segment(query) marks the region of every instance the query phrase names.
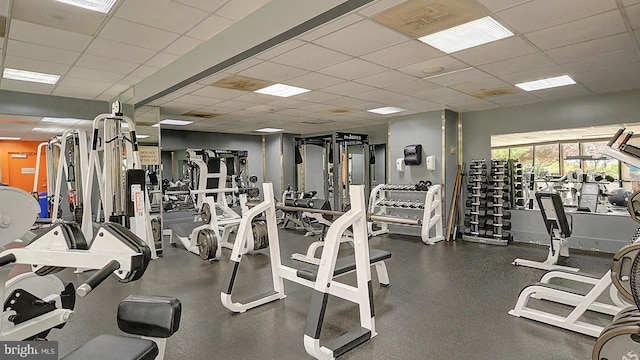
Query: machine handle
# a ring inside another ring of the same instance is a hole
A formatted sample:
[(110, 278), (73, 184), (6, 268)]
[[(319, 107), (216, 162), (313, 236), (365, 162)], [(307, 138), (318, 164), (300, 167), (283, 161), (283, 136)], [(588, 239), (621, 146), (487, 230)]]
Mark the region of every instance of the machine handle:
[(0, 258), (0, 267), (2, 267), (8, 264), (16, 262), (16, 258), (14, 254), (8, 254), (1, 257)]
[(113, 260), (99, 270), (84, 283), (77, 288), (76, 293), (81, 297), (85, 296), (107, 279), (109, 275), (120, 268), (120, 264), (117, 260)]

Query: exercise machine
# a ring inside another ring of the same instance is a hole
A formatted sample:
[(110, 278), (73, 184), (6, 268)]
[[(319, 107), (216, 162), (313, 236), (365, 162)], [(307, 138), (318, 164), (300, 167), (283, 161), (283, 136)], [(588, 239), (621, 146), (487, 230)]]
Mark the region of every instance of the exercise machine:
[(164, 359), (167, 338), (173, 335), (179, 328), (182, 310), (181, 302), (177, 298), (164, 296), (132, 296), (126, 298), (119, 304), (117, 314), (117, 323), (120, 330), (128, 334), (140, 335), (140, 338), (126, 336), (106, 335), (100, 335), (60, 359), (64, 360), (84, 360), (88, 359), (115, 360), (160, 360)]
[[(623, 297), (613, 284), (612, 275), (623, 273), (610, 270), (603, 276), (599, 277), (580, 273), (555, 270), (546, 273), (538, 283), (526, 287), (521, 291), (514, 309), (508, 313), (514, 316), (522, 317), (595, 337), (599, 336), (604, 329), (601, 325), (592, 323), (588, 318), (582, 319), (583, 315), (588, 311), (609, 316), (614, 316), (630, 305), (629, 301)], [(620, 138), (625, 130), (620, 128), (601, 151), (602, 156), (609, 156), (619, 160), (631, 166), (640, 167), (640, 148), (627, 144), (634, 133), (628, 132), (621, 141)], [(529, 306), (531, 299), (536, 299), (568, 306), (572, 308), (571, 312), (567, 315), (552, 312)], [(640, 193), (636, 193), (629, 200), (628, 210), (631, 216), (636, 222), (640, 222)], [(583, 285), (578, 287), (561, 286), (553, 283), (558, 280), (573, 282)], [(636, 231), (632, 243), (638, 243), (640, 236), (640, 231)], [(617, 262), (621, 266), (629, 266), (629, 261)]]
[[(9, 278), (5, 279), (4, 271), (0, 277), (0, 299), (3, 299), (3, 311), (0, 323), (0, 341), (15, 341), (45, 338), (51, 329), (61, 327), (74, 318), (75, 295), (84, 297), (110, 276), (121, 282), (137, 281), (144, 273), (151, 257), (150, 249), (135, 235), (119, 224), (113, 223), (105, 223), (98, 229), (95, 239), (89, 244), (85, 239), (77, 224), (58, 221), (52, 224), (27, 244), (19, 244), (7, 245), (25, 234), (33, 224), (39, 211), (38, 203), (27, 192), (11, 187), (0, 187), (0, 245), (5, 245), (5, 250), (0, 253), (0, 267), (12, 264), (25, 265), (29, 270), (19, 269), (16, 265), (9, 273)], [(65, 284), (54, 275), (65, 268), (81, 268), (99, 270), (75, 290), (73, 284)]]
[(512, 264), (518, 266), (522, 266), (536, 268), (546, 270), (561, 270), (577, 272), (580, 269), (557, 264), (560, 257), (569, 257), (569, 247), (567, 238), (571, 236), (572, 230), (572, 225), (567, 220), (568, 216), (566, 215), (561, 197), (558, 193), (546, 192), (538, 192), (535, 194), (547, 231), (550, 236), (550, 244), (547, 259), (541, 262), (523, 259), (515, 259)]
[[(295, 161), (297, 165), (303, 164), (303, 158), (301, 154), (301, 149), (308, 146), (318, 146), (323, 149), (322, 164), (318, 164), (318, 169), (322, 169), (323, 177), (323, 193), (319, 196), (330, 200), (332, 209), (341, 210), (347, 208), (349, 197), (349, 185), (360, 184), (365, 186), (366, 193), (370, 193), (370, 170), (372, 159), (368, 135), (361, 134), (336, 132), (331, 134), (308, 137), (294, 138)], [(304, 191), (306, 174), (302, 166), (295, 166), (296, 189)]]
[[(293, 210), (285, 206), (276, 206), (274, 199), (273, 184), (263, 183), (264, 201), (256, 204), (245, 213), (239, 227), (221, 295), (222, 304), (228, 309), (237, 313), (243, 313), (248, 310), (286, 297), (284, 286), (285, 279), (314, 289), (307, 317), (304, 335), (304, 345), (307, 353), (317, 359), (334, 359), (377, 335), (375, 324), (370, 266), (375, 266), (378, 273), (378, 279), (381, 284), (388, 285), (389, 281), (384, 261), (391, 257), (390, 253), (369, 248), (367, 232), (367, 216), (365, 203), (364, 186), (351, 186), (350, 193), (351, 208), (346, 213), (334, 211), (313, 209), (317, 213), (340, 216), (328, 229), (319, 266), (297, 269), (282, 264), (276, 216), (276, 208), (284, 210)], [(273, 285), (273, 291), (266, 295), (261, 295), (246, 303), (232, 301), (232, 296), (242, 258), (242, 251), (253, 220), (264, 213), (270, 246), (269, 251)], [(360, 326), (323, 347), (320, 343), (320, 337), (329, 294), (359, 305)], [(352, 227), (354, 239), (354, 257), (337, 258), (341, 238), (347, 227)], [(357, 286), (353, 286), (337, 281), (336, 277), (350, 272), (355, 272)]]
[[(108, 114), (101, 114), (95, 117), (93, 121), (90, 153), (86, 170), (88, 174), (83, 180), (85, 181), (83, 199), (90, 199), (93, 192), (94, 179), (97, 179), (98, 186), (100, 193), (96, 222), (100, 222), (99, 209), (101, 205), (105, 215), (105, 223), (118, 223), (129, 229), (145, 242), (151, 250), (153, 259), (157, 259), (156, 242), (153, 231), (151, 222), (149, 197), (146, 186), (146, 173), (142, 170), (134, 121), (122, 113), (122, 105), (118, 100), (112, 104), (112, 112)], [(93, 214), (91, 201), (86, 201), (83, 208), (82, 231), (86, 238), (91, 239), (93, 235)]]

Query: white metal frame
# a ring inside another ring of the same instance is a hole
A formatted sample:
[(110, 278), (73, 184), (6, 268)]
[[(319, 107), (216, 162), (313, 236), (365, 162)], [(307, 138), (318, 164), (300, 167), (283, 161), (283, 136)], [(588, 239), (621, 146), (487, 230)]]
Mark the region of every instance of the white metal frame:
[[(93, 232), (92, 205), (91, 196), (93, 189), (94, 176), (97, 177), (98, 188), (101, 194), (96, 218), (96, 222), (99, 222), (99, 209), (101, 203), (105, 216), (105, 222), (109, 221), (108, 216), (114, 212), (114, 203), (112, 195), (121, 196), (126, 203), (122, 181), (118, 175), (125, 170), (121, 168), (124, 160), (126, 170), (135, 169), (142, 169), (136, 136), (135, 123), (128, 117), (121, 113), (121, 104), (117, 101), (112, 105), (113, 112), (109, 114), (100, 114), (93, 119), (93, 129), (91, 145), (87, 167), (82, 169), (88, 171), (83, 188), (83, 198), (85, 202), (83, 206), (82, 231), (86, 239), (93, 239)], [(139, 226), (133, 225), (131, 230), (147, 244), (151, 251), (153, 259), (158, 259), (151, 224), (149, 196), (146, 189), (141, 189), (144, 193), (144, 204), (139, 204), (141, 197), (132, 191), (132, 197), (138, 201), (136, 207), (145, 209), (137, 212), (135, 216), (131, 217), (131, 223)], [(103, 139), (102, 149), (103, 159), (101, 165), (99, 154), (99, 126), (103, 123)], [(116, 141), (122, 142), (126, 156), (123, 160), (122, 154), (117, 154)], [(127, 139), (123, 124), (127, 124), (129, 138)]]
[[(398, 208), (402, 210), (418, 210), (422, 212), (421, 239), (426, 244), (432, 245), (444, 240), (441, 195), (441, 185), (432, 185), (425, 194), (424, 209), (413, 208)], [(369, 200), (369, 212), (378, 215), (389, 215), (390, 206), (380, 205), (380, 202), (388, 199), (386, 195), (390, 192), (407, 193), (425, 193), (424, 191), (410, 190), (389, 190), (389, 184), (379, 184), (372, 190)], [(380, 228), (376, 230), (373, 229), (374, 221), (368, 221), (368, 233), (372, 236), (377, 236), (389, 232), (388, 224), (383, 222), (374, 222)], [(436, 234), (431, 236), (432, 228)]]
[[(221, 294), (222, 305), (234, 312), (242, 313), (248, 310), (273, 301), (285, 298), (284, 283), (285, 279), (314, 289), (304, 335), (304, 343), (307, 353), (318, 359), (333, 359), (336, 355), (333, 350), (320, 344), (319, 338), (327, 296), (333, 295), (358, 304), (360, 317), (360, 328), (340, 339), (352, 340), (359, 344), (377, 335), (375, 327), (371, 289), (371, 273), (370, 266), (375, 265), (381, 285), (389, 283), (384, 261), (370, 264), (369, 247), (366, 224), (366, 213), (364, 185), (351, 186), (350, 193), (351, 209), (331, 224), (327, 232), (323, 248), (322, 255), (315, 282), (298, 277), (297, 270), (282, 264), (274, 199), (273, 187), (272, 183), (264, 183), (263, 188), (265, 200), (248, 211), (242, 219), (231, 256), (231, 267), (227, 274), (226, 283)], [(234, 302), (232, 298), (233, 288), (242, 256), (242, 250), (247, 238), (246, 234), (251, 230), (251, 221), (261, 213), (265, 213), (270, 244), (269, 248), (273, 285), (273, 293), (245, 303)], [(334, 274), (340, 241), (345, 230), (353, 226), (355, 267), (357, 286), (352, 286), (335, 280)]]

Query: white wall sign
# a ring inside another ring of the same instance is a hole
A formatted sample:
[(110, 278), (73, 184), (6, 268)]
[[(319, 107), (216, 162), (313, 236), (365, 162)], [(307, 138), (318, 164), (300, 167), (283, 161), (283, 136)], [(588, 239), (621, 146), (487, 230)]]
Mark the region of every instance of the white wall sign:
[(21, 173), (24, 174), (35, 174), (35, 168), (21, 168)]
[(159, 152), (157, 146), (139, 146), (139, 153), (140, 157), (141, 165), (156, 165), (160, 163)]

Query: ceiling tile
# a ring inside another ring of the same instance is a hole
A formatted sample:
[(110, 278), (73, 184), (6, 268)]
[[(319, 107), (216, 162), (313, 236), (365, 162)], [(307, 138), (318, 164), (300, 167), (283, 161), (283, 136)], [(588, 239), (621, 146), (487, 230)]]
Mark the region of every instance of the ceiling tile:
[(172, 0), (172, 1), (193, 7), (211, 13), (217, 10), (229, 0)]
[(429, 92), (434, 89), (441, 87), (440, 85), (424, 80), (420, 79), (395, 85), (387, 87), (385, 88), (391, 91), (401, 94), (423, 98), (422, 93)]
[(133, 71), (130, 75), (132, 75), (145, 78), (156, 72), (159, 68), (154, 67), (146, 65), (141, 65)]
[[(254, 66), (263, 62), (262, 60), (255, 58), (249, 58), (228, 68), (225, 69), (225, 73), (232, 74), (237, 74), (242, 71)], [(214, 82), (209, 83), (210, 84)]]
[(0, 0), (0, 16), (4, 16), (7, 17), (9, 12), (9, 0)]
[(363, 17), (357, 14), (351, 14), (345, 15), (320, 26), (300, 36), (300, 39), (307, 41), (312, 41), (319, 38), (348, 26), (357, 22), (363, 20)]
[(493, 75), (497, 76), (524, 71), (537, 68), (546, 67), (554, 65), (554, 62), (541, 53), (534, 53), (528, 55), (495, 62), (480, 66), (478, 67), (482, 70)]
[(631, 5), (640, 3), (640, 0), (622, 0), (623, 5), (625, 6), (629, 6)]
[(533, 92), (536, 96), (541, 98), (545, 100), (554, 100), (556, 99), (577, 96), (591, 95), (592, 94), (588, 89), (583, 86), (578, 84), (568, 86), (549, 89), (540, 90)]
[(537, 51), (537, 49), (528, 44), (526, 41), (519, 37), (512, 37), (460, 51), (452, 54), (455, 57), (471, 65), (481, 65), (533, 53)]
[(207, 40), (228, 27), (233, 23), (233, 21), (216, 15), (211, 15), (192, 29), (186, 33), (187, 36), (195, 38), (201, 40)]
[(206, 86), (201, 84), (195, 83), (188, 85), (176, 90), (175, 93), (185, 94), (189, 94), (194, 92)]
[(314, 41), (316, 44), (354, 56), (359, 56), (390, 46), (407, 41), (408, 37), (389, 29), (370, 20), (364, 20), (337, 31)]
[(202, 41), (198, 39), (192, 38), (186, 36), (182, 36), (172, 43), (162, 51), (166, 53), (180, 56), (186, 54), (194, 48), (201, 44)]
[(614, 68), (622, 68), (638, 61), (639, 60), (638, 55), (635, 50), (626, 50), (628, 51), (623, 51), (586, 58), (562, 64), (562, 67), (566, 69), (569, 73), (588, 73), (594, 71), (601, 71), (603, 67)]
[(15, 19), (11, 21), (9, 37), (11, 39), (43, 45), (56, 48), (79, 52), (84, 50), (91, 40), (92, 37), (75, 33), (52, 28), (40, 25), (29, 23)]
[(332, 65), (339, 62), (345, 61), (351, 58), (351, 57), (335, 51), (324, 48), (314, 44), (306, 44), (276, 57), (272, 58), (271, 61), (282, 64), (296, 67), (312, 71)]
[[(423, 99), (419, 99), (408, 96), (402, 98), (398, 98), (393, 100), (393, 105), (410, 110), (424, 112), (442, 109), (442, 105), (429, 101)], [(406, 114), (404, 111), (402, 114)]]
[(201, 107), (208, 106), (210, 106), (214, 104), (219, 101), (212, 99), (214, 98), (198, 96), (189, 94), (181, 96), (175, 99), (175, 102), (178, 102), (188, 104), (201, 105)]
[(292, 67), (282, 65), (265, 61), (239, 73), (239, 75), (246, 76), (268, 81), (282, 82), (306, 73), (306, 71)]
[(346, 80), (318, 73), (312, 72), (294, 78), (287, 81), (288, 84), (295, 86), (306, 88), (311, 90), (315, 90), (340, 83), (344, 82)]
[(312, 91), (303, 94), (297, 95), (296, 98), (304, 101), (315, 102), (320, 102), (332, 99), (339, 97), (339, 95), (327, 93), (322, 91)]
[(383, 72), (362, 78), (356, 80), (356, 82), (376, 87), (385, 88), (394, 85), (402, 83), (416, 80), (416, 77), (410, 76), (398, 71), (392, 70)]
[(114, 16), (118, 18), (180, 34), (184, 33), (193, 27), (193, 25), (200, 22), (207, 16), (206, 12), (168, 0), (136, 0), (134, 1), (124, 1), (118, 9)]
[(634, 48), (632, 41), (627, 33), (625, 33), (584, 42), (547, 51), (547, 54), (558, 63), (563, 63), (576, 60), (599, 55), (617, 52), (618, 51), (630, 50)]
[(511, 74), (507, 74), (499, 77), (508, 83), (513, 84), (536, 80), (552, 77), (558, 76), (567, 74), (565, 70), (559, 66), (552, 66), (542, 68), (533, 69), (521, 72)]
[[(451, 86), (451, 88), (470, 95), (473, 95), (478, 92), (486, 90), (508, 88), (516, 92), (520, 92), (520, 90), (516, 88), (514, 89), (511, 84), (505, 82), (497, 78), (491, 77), (492, 78), (480, 79), (482, 80), (471, 81)], [(487, 97), (486, 100), (491, 100), (492, 97)]]
[(243, 0), (241, 1), (230, 1), (218, 10), (216, 12), (217, 15), (230, 19), (235, 20), (239, 20), (243, 18), (264, 5), (271, 0)]
[(209, 97), (221, 99), (229, 99), (245, 94), (246, 92), (238, 90), (221, 88), (213, 86), (206, 86), (191, 93), (194, 95)]
[(387, 70), (386, 68), (369, 62), (355, 58), (350, 60), (324, 68), (317, 71), (324, 74), (350, 80), (356, 79), (367, 76)]
[(134, 85), (143, 80), (143, 78), (138, 76), (130, 75), (129, 75), (118, 81), (119, 84), (124, 85), (129, 87)]
[(7, 55), (33, 59), (39, 60), (43, 59), (43, 54), (46, 54), (47, 60), (56, 63), (71, 65), (75, 62), (80, 55), (80, 53), (61, 49), (48, 47), (31, 43), (22, 42), (9, 39), (6, 53)]
[(112, 83), (121, 82), (123, 78), (123, 74), (119, 74), (115, 73), (83, 68), (78, 66), (73, 66), (66, 75), (72, 77), (80, 79), (108, 82)]
[(512, 106), (528, 104), (537, 102), (541, 101), (541, 99), (531, 94), (526, 92), (520, 93), (494, 97), (488, 100), (499, 105), (508, 106)]
[(471, 111), (477, 111), (493, 109), (501, 106), (499, 106), (495, 104), (488, 101), (478, 99), (477, 101), (465, 103), (460, 105), (459, 107), (455, 107), (454, 110), (470, 112)]
[(261, 94), (250, 92), (246, 92), (238, 97), (233, 98), (234, 101), (249, 102), (255, 104), (265, 104), (273, 102), (279, 99), (279, 97), (269, 95)]
[(627, 7), (626, 10), (628, 16), (632, 27), (635, 31), (636, 30), (640, 29), (640, 4), (635, 5)]
[(96, 38), (87, 49), (85, 53), (106, 58), (130, 62), (140, 64), (144, 63), (157, 53), (155, 51), (151, 50), (129, 45), (119, 42), (117, 42), (101, 38)]
[(50, 94), (53, 89), (54, 89), (55, 85), (41, 84), (29, 82), (12, 80), (8, 79), (3, 79), (0, 83), (0, 89), (7, 90), (39, 94)]
[(306, 42), (296, 39), (291, 39), (264, 51), (255, 56), (256, 58), (264, 60), (268, 60), (272, 58), (282, 54), (306, 44)]
[(177, 39), (180, 35), (163, 30), (135, 23), (125, 20), (117, 18), (112, 18), (98, 35), (102, 38), (117, 41), (132, 45), (157, 51), (161, 50)]
[(74, 98), (87, 99), (93, 99), (100, 95), (103, 91), (82, 88), (66, 87), (58, 86), (52, 93), (52, 95), (59, 96)]
[(452, 99), (458, 98), (464, 95), (470, 97), (470, 96), (449, 88), (443, 87), (438, 88), (430, 90), (423, 93), (420, 97), (432, 102), (445, 105), (453, 100)]
[(228, 108), (237, 110), (241, 110), (249, 108), (255, 106), (255, 104), (253, 103), (243, 102), (232, 100), (226, 100), (215, 105), (224, 108)]
[(60, 75), (64, 75), (68, 71), (70, 67), (67, 65), (60, 64), (56, 64), (44, 61), (39, 60), (16, 57), (7, 55), (5, 58), (4, 66), (10, 68), (33, 71), (37, 72)]
[(476, 0), (483, 5), (492, 12), (496, 12), (525, 3), (531, 0)]
[(33, 24), (37, 24), (66, 31), (84, 35), (93, 36), (102, 23), (106, 19), (107, 15), (96, 11), (90, 11), (86, 9), (57, 1), (27, 0), (13, 1), (12, 14), (12, 18), (26, 21)]
[(81, 67), (97, 70), (106, 71), (115, 73), (128, 74), (138, 67), (138, 64), (117, 60), (113, 59), (109, 59), (99, 56), (92, 55), (88, 54), (83, 54), (79, 59), (76, 64)]
[(66, 76), (66, 77), (61, 80), (56, 88), (57, 89), (61, 87), (64, 88), (68, 87), (75, 88), (85, 89), (95, 91), (101, 93), (106, 90), (113, 85), (113, 83), (103, 82), (92, 80), (79, 79)]
[(526, 38), (536, 46), (543, 50), (551, 49), (589, 40), (600, 38), (627, 31), (619, 11), (615, 10), (587, 18), (526, 34)]
[[(399, 68), (397, 70), (416, 77), (423, 78), (427, 76), (458, 70), (469, 67), (470, 66), (450, 56), (443, 56), (431, 60), (414, 63), (410, 65)], [(433, 70), (437, 70), (438, 68), (442, 68), (439, 72)]]
[(162, 52), (163, 53), (159, 53), (145, 63), (147, 65), (156, 67), (161, 68), (167, 65), (179, 57), (176, 55), (170, 54)]
[(528, 2), (518, 6), (499, 12), (498, 16), (503, 20), (511, 27), (521, 33), (525, 33), (549, 27), (614, 9), (617, 7), (615, 0), (580, 0), (580, 6), (576, 6), (572, 2), (564, 0), (538, 0)]
[(349, 96), (360, 93), (368, 91), (375, 90), (375, 88), (370, 86), (365, 85), (349, 81), (327, 87), (322, 89), (323, 93), (324, 92), (346, 96)]
[(622, 67), (615, 66), (603, 67), (595, 71), (588, 71), (575, 75), (579, 82), (583, 84), (594, 93), (602, 93), (627, 90), (640, 88), (640, 77), (636, 74), (640, 73), (640, 62), (636, 62)]
[(368, 5), (358, 10), (358, 14), (359, 13), (368, 17), (372, 17), (377, 14), (392, 7), (404, 2), (405, 0), (378, 0), (380, 1), (375, 1)]
[(443, 55), (443, 53), (436, 49), (416, 40), (410, 40), (399, 44), (388, 47), (366, 55), (361, 57), (364, 59), (391, 68), (397, 68), (420, 62), (429, 60)]
[(444, 86), (449, 86), (477, 80), (486, 79), (491, 77), (491, 75), (477, 69), (473, 68), (468, 68), (465, 70), (459, 70), (449, 74), (445, 73), (441, 75), (434, 75), (436, 76), (425, 78), (430, 82)]

